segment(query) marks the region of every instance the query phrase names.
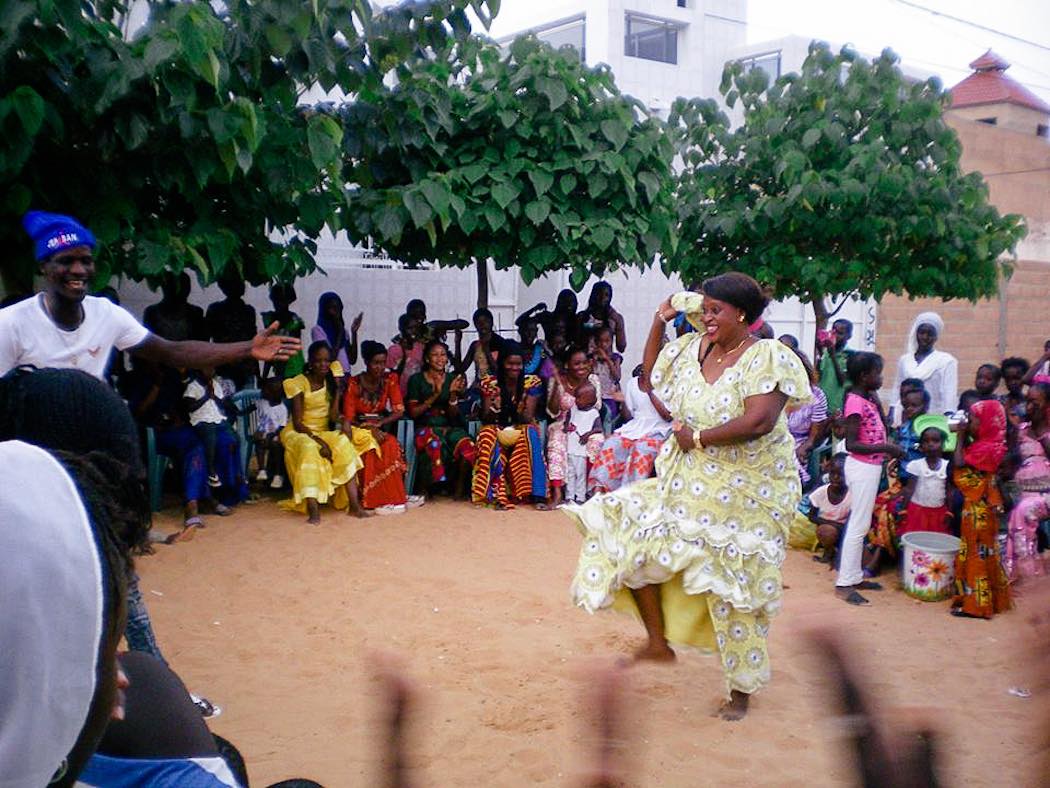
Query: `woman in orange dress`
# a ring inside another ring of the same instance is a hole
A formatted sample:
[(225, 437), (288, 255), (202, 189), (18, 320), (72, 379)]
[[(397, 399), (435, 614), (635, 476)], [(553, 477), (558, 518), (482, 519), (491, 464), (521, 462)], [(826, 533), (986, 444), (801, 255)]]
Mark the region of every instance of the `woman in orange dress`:
[(360, 347), (366, 370), (349, 379), (343, 401), (342, 412), (344, 418), (343, 429), (360, 455), (364, 464), (359, 476), (363, 508), (389, 513), (404, 511), (407, 501), (404, 479), (406, 466), (401, 448), (395, 436), (383, 430), (386, 425), (397, 422), (404, 414), (404, 406), (397, 375), (386, 371), (387, 349), (379, 343), (366, 340)]

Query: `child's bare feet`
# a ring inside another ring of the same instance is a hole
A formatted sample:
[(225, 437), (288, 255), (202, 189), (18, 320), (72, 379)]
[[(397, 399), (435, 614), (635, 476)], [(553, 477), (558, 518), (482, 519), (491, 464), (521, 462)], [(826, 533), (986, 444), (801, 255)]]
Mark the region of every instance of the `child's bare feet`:
[(660, 643), (647, 642), (646, 645), (635, 651), (632, 659), (636, 662), (644, 661), (661, 662), (672, 662), (676, 660), (676, 654), (666, 642)]
[(733, 690), (729, 700), (723, 703), (719, 710), (718, 715), (722, 720), (732, 722), (742, 720), (746, 715), (748, 710), (750, 697), (748, 694)]

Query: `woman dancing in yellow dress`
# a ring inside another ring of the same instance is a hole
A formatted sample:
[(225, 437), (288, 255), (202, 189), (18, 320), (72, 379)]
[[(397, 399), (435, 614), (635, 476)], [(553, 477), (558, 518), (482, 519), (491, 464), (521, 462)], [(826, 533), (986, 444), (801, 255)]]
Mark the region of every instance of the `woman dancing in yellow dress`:
[[(756, 282), (744, 274), (730, 273), (704, 281), (701, 294), (682, 293), (659, 305), (647, 342), (643, 359), (656, 395), (674, 417), (674, 432), (663, 446), (656, 463), (657, 476), (563, 509), (575, 519), (585, 539), (571, 590), (576, 604), (591, 612), (611, 606), (638, 614), (645, 626), (649, 641), (634, 657), (665, 662), (676, 658), (669, 641), (719, 653), (729, 696), (720, 713), (726, 719), (740, 719), (746, 712), (750, 695), (768, 683), (771, 673), (766, 644), (770, 616), (779, 609), (782, 585), (780, 567), (785, 555), (787, 531), (801, 494), (792, 438), (783, 415), (785, 403), (801, 403), (810, 397), (810, 384), (801, 363), (789, 348), (774, 340), (757, 340), (747, 330), (769, 302)], [(698, 329), (660, 348), (667, 321), (683, 310)]]
[(285, 507), (308, 512), (308, 524), (320, 524), (320, 506), (334, 496), (335, 508), (348, 508), (348, 513), (360, 517), (367, 516), (360, 505), (356, 475), (364, 464), (349, 439), (338, 427), (339, 418), (336, 379), (344, 374), (341, 365), (331, 359), (331, 350), (325, 341), (318, 341), (309, 347), (305, 372), (283, 381), (285, 394), (291, 400), (290, 421), (280, 434), (285, 451), (285, 463), (293, 489), (293, 500), (282, 503)]

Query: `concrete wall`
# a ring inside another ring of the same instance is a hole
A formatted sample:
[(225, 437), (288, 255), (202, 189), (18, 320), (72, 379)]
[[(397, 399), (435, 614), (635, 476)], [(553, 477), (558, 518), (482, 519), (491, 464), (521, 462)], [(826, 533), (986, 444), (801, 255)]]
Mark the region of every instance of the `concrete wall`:
[[(971, 106), (952, 110), (952, 115), (974, 121), (984, 118), (996, 118), (996, 127), (1014, 131), (1027, 135), (1035, 135), (1039, 125), (1046, 125), (1050, 122), (1050, 118), (1046, 114), (1030, 108), (1011, 104), (996, 104)], [(1048, 142), (1044, 139), (1044, 145)]]

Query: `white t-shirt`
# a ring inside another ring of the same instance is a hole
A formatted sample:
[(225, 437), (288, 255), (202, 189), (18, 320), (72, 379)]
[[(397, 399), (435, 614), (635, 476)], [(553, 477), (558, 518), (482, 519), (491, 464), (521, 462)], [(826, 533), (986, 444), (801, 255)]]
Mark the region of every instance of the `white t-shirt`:
[(267, 435), (279, 432), (288, 422), (288, 412), (284, 401), (272, 406), (264, 397), (257, 402), (258, 419), (257, 430)]
[(569, 422), (576, 427), (576, 432), (566, 434), (567, 444), (567, 455), (572, 456), (586, 456), (586, 444), (580, 442), (579, 437), (595, 429), (595, 421), (599, 419), (600, 428), (600, 414), (597, 407), (587, 410), (580, 410), (577, 406), (573, 405), (570, 410)]
[(851, 492), (847, 489), (843, 499), (838, 503), (831, 503), (828, 492), (830, 484), (824, 484), (811, 492), (808, 496), (811, 504), (819, 510), (819, 517), (839, 523), (844, 523), (848, 520), (851, 508)]
[(936, 469), (931, 469), (925, 458), (919, 458), (906, 463), (905, 470), (916, 479), (916, 485), (910, 501), (923, 507), (936, 508), (944, 505), (946, 500), (947, 470), (949, 464), (947, 459), (942, 458)]
[(671, 423), (663, 419), (653, 404), (649, 396), (640, 389), (638, 378), (632, 377), (623, 387), (625, 403), (633, 418), (614, 432), (619, 436), (629, 440), (638, 440), (650, 436), (665, 438), (670, 433)]
[(103, 380), (112, 349), (125, 350), (141, 344), (150, 332), (128, 312), (104, 298), (88, 296), (83, 299), (84, 320), (75, 331), (66, 331), (57, 327), (46, 311), (42, 293), (0, 310), (0, 376), (21, 365), (30, 365), (40, 368), (76, 368)]
[[(199, 424), (220, 424), (226, 421), (225, 416), (216, 399), (212, 398), (207, 400), (204, 404), (188, 414), (191, 425), (195, 426)], [(196, 400), (204, 396), (206, 390), (203, 384), (195, 379), (191, 379), (187, 384), (184, 390), (184, 397)], [(223, 398), (222, 384), (218, 378), (212, 378), (211, 385), (213, 397)]]

